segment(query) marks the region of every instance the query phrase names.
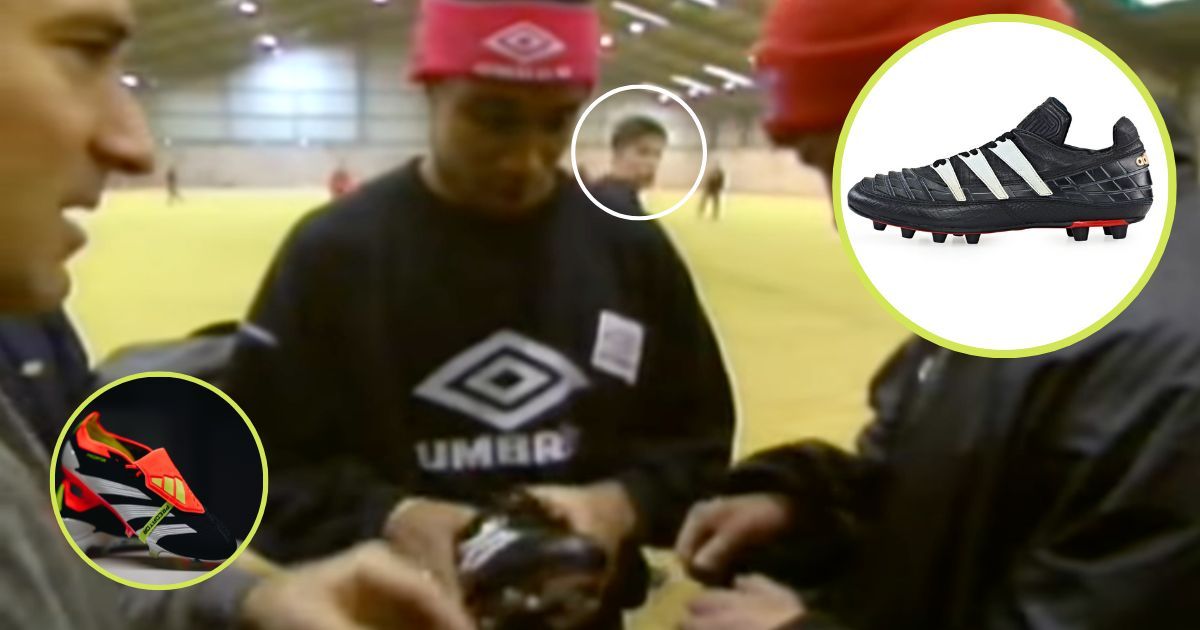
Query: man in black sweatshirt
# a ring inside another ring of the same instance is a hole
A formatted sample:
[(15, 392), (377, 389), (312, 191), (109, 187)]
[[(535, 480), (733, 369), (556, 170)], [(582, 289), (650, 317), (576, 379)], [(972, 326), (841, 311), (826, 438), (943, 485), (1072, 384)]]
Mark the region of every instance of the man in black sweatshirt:
[[(1144, 291), (1119, 317), (1083, 341), (1045, 355), (1018, 359), (990, 359), (960, 354), (914, 337), (880, 369), (869, 391), (874, 416), (853, 453), (813, 438), (755, 454), (736, 466), (715, 497), (694, 508), (676, 546), (682, 561), (699, 577), (716, 582), (753, 572), (771, 575), (739, 578), (732, 589), (714, 589), (692, 602), (684, 630), (963, 630), (1123, 630), (1131, 628), (1191, 630), (1200, 618), (1200, 384), (1200, 256), (1191, 244), (1200, 236), (1200, 213), (1194, 151), (1188, 131), (1168, 120), (1178, 169), (1179, 197), (1170, 244)], [(818, 106), (799, 107), (818, 87), (801, 79), (813, 60), (788, 58), (803, 47), (796, 24), (820, 33), (819, 8), (826, 7), (830, 28), (840, 28), (844, 4), (780, 1), (766, 29), (765, 63), (775, 71), (788, 72), (793, 108), (780, 108), (772, 125), (775, 138), (830, 177), (843, 108), (831, 101), (822, 120)], [(943, 5), (948, 14), (915, 13), (889, 4), (876, 21), (900, 41), (973, 11), (1026, 12), (1062, 20), (1071, 14), (1058, 1), (1019, 1)], [(862, 50), (861, 68), (874, 68), (889, 51), (873, 45)]]
[[(270, 499), (256, 544), (278, 559), (310, 558), (383, 533), (455, 591), (453, 539), (480, 506), (513, 487), (529, 487), (550, 507), (619, 558), (626, 605), (643, 596), (636, 545), (670, 545), (692, 499), (727, 467), (735, 422), (730, 386), (716, 340), (682, 261), (660, 227), (613, 218), (594, 206), (557, 166), (597, 74), (597, 11), (586, 3), (429, 2), (423, 4), (414, 75), (427, 89), (431, 114), (431, 152), (303, 218), (282, 247), (249, 315), (227, 388), (255, 422), (271, 461)], [(473, 44), (450, 48), (448, 40)]]

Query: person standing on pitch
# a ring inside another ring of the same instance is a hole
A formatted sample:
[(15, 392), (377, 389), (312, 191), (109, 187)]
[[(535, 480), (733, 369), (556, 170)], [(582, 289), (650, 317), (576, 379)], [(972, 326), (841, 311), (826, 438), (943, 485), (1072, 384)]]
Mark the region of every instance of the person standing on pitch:
[(337, 199), (346, 195), (353, 191), (356, 186), (354, 179), (344, 164), (339, 164), (330, 176), (328, 187), (331, 199)]
[(609, 173), (588, 185), (594, 196), (603, 203), (620, 207), (638, 208), (638, 214), (644, 214), (640, 194), (654, 184), (669, 138), (665, 126), (649, 116), (634, 116), (622, 120), (617, 126), (611, 137), (612, 158)]
[[(47, 405), (11, 403), (9, 392), (35, 388), (52, 398), (80, 395), (71, 384), (13, 384), (31, 373), (30, 362), (52, 354), (31, 335), (20, 338), (11, 362), (0, 359), (0, 372), (18, 368), (22, 374), (0, 373), (0, 627), (15, 630), (173, 630), (244, 627), (260, 630), (321, 630), (331, 628), (427, 628), (439, 630), (468, 630), (471, 626), (464, 613), (419, 572), (381, 543), (367, 543), (331, 558), (287, 570), (262, 565), (247, 552), (221, 574), (187, 589), (151, 592), (118, 585), (89, 567), (69, 546), (55, 519), (47, 482), (51, 462), (32, 415), (54, 414), (63, 400), (49, 400)], [(65, 262), (86, 243), (82, 228), (64, 215), (68, 208), (97, 208), (108, 174), (146, 175), (153, 170), (152, 139), (134, 99), (118, 79), (134, 20), (127, 0), (0, 0), (4, 18), (0, 23), (0, 157), (0, 315), (7, 324), (40, 313), (57, 313), (71, 286)], [(53, 315), (42, 320), (53, 337), (73, 335), (66, 320)], [(56, 423), (59, 430), (68, 418), (60, 414)], [(87, 363), (71, 355), (65, 363)], [(52, 393), (61, 386), (71, 392)]]
[(711, 205), (712, 221), (718, 221), (720, 217), (724, 193), (727, 186), (727, 175), (718, 162), (705, 178), (703, 183), (702, 192), (699, 204), (699, 217), (703, 220), (707, 208)]
[(176, 165), (172, 164), (167, 169), (165, 173), (165, 181), (168, 197), (168, 205), (174, 205), (178, 202), (182, 202), (183, 198), (180, 189), (178, 169)]
[[(600, 624), (619, 625), (619, 607), (641, 601), (646, 587), (637, 545), (669, 545), (697, 491), (692, 481), (720, 476), (729, 463), (734, 423), (732, 396), (721, 353), (686, 268), (662, 230), (645, 222), (621, 221), (598, 210), (558, 165), (568, 147), (575, 122), (599, 76), (599, 15), (589, 2), (427, 0), (422, 3), (411, 76), (424, 87), (429, 103), (430, 152), (302, 219), (279, 251), (243, 328), (226, 388), (254, 420), (271, 459), (270, 501), (256, 541), (272, 558), (295, 559), (336, 550), (363, 538), (384, 535), (456, 593), (455, 538), (480, 506), (512, 488), (529, 488), (552, 510), (607, 549), (617, 574)], [(539, 42), (551, 52), (531, 60), (525, 49)]]
[[(693, 574), (713, 584), (735, 579), (732, 588), (714, 588), (691, 602), (684, 630), (931, 630), (1036, 628), (1050, 630), (1192, 629), (1200, 615), (1200, 403), (1200, 257), (1194, 247), (1170, 247), (1139, 298), (1102, 330), (1068, 348), (1028, 359), (989, 359), (959, 354), (915, 337), (898, 350), (874, 378), (869, 399), (876, 415), (852, 453), (813, 438), (759, 453), (738, 464), (712, 499), (693, 508), (676, 544), (679, 558)], [(891, 53), (930, 28), (978, 13), (1025, 13), (1070, 22), (1068, 7), (1054, 0), (932, 1), (917, 3), (782, 0), (773, 6), (756, 59), (773, 85), (774, 115), (766, 123), (772, 138), (831, 179), (839, 129), (860, 88)], [(1171, 243), (1200, 239), (1200, 208), (1193, 147), (1186, 129), (1171, 125), (1181, 185)], [(845, 31), (847, 19), (877, 28)]]

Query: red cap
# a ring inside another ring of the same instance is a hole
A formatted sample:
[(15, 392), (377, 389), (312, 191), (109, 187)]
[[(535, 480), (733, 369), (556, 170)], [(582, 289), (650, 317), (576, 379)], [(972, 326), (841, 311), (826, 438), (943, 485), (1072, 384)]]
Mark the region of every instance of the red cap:
[(594, 86), (599, 77), (600, 39), (599, 14), (595, 8), (587, 4), (571, 5), (515, 0), (496, 2), (466, 2), (459, 0), (422, 0), (420, 19), (417, 23), (411, 71), (411, 77), (420, 83), (455, 77), (472, 77), (531, 83), (573, 83)]
[(769, 101), (765, 123), (768, 133), (778, 141), (799, 133), (840, 128), (861, 89), (875, 72), (892, 54), (917, 37), (935, 28), (963, 18), (991, 14), (1026, 14), (1071, 24), (1075, 15), (1062, 0), (854, 0), (777, 0), (768, 14), (755, 58)]

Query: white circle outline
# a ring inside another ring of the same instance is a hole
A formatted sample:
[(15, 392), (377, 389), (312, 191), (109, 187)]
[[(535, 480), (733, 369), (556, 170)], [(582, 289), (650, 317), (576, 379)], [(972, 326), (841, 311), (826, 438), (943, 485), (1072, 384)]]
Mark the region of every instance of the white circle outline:
[[(573, 135), (571, 146), (571, 160), (575, 177), (585, 195), (598, 207), (607, 213), (621, 219), (633, 221), (650, 221), (667, 216), (689, 201), (696, 193), (702, 181), (707, 169), (708, 152), (706, 136), (699, 118), (689, 105), (675, 94), (659, 86), (644, 84), (632, 84), (613, 89), (596, 99), (583, 113), (578, 122)], [(638, 216), (628, 215), (612, 210), (597, 200), (591, 193), (583, 181), (579, 171), (577, 156), (577, 142), (583, 123), (597, 105), (612, 96), (629, 90), (645, 90), (655, 92), (668, 97), (680, 105), (691, 117), (699, 131), (702, 150), (702, 163), (696, 179), (689, 193), (674, 206), (652, 215)]]

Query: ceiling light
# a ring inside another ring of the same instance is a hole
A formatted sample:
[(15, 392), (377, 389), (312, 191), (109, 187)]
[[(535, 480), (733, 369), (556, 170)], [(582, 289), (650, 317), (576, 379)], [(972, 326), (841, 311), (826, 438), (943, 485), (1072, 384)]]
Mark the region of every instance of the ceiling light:
[(612, 35), (608, 34), (603, 34), (600, 39), (600, 43), (601, 47), (606, 48), (610, 48), (614, 45), (615, 41)]
[(718, 0), (691, 0), (693, 3), (701, 5), (710, 8), (715, 9), (719, 8), (719, 4)]
[(645, 30), (645, 24), (639, 21), (635, 21), (629, 24), (629, 28), (630, 32), (634, 34), (642, 34)]
[(247, 0), (245, 0), (236, 5), (239, 12), (245, 15), (255, 15), (260, 11), (257, 3)]
[(723, 86), (725, 91), (731, 92), (737, 89), (738, 84), (732, 81), (726, 81)]
[(685, 87), (689, 88), (689, 95), (691, 95), (691, 91), (695, 90), (701, 94), (709, 94), (714, 92), (714, 88), (707, 84), (687, 76), (683, 75), (673, 75), (670, 79), (674, 82)]
[(375, 5), (379, 6), (383, 6), (388, 4), (390, 0), (372, 0)]
[(739, 86), (746, 87), (752, 87), (754, 84), (753, 80), (747, 76), (723, 67), (710, 64), (703, 65), (704, 72)]
[(279, 42), (277, 37), (271, 34), (262, 34), (256, 40), (259, 46), (269, 49), (279, 48)]
[(615, 0), (612, 4), (613, 9), (637, 19), (661, 27), (667, 27), (671, 24), (669, 20), (658, 14), (622, 0)]
[(136, 88), (141, 85), (141, 81), (138, 76), (128, 73), (121, 75), (121, 83), (129, 88)]

